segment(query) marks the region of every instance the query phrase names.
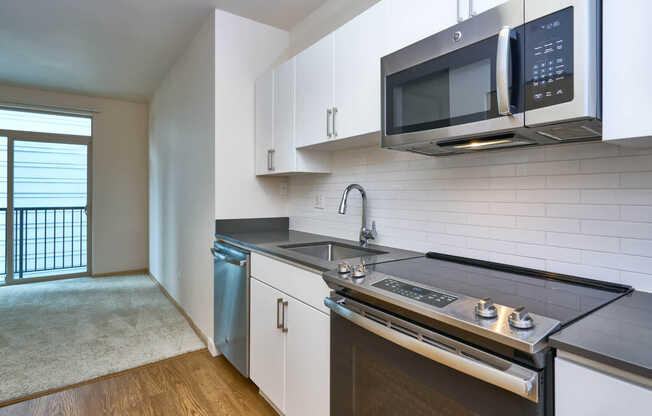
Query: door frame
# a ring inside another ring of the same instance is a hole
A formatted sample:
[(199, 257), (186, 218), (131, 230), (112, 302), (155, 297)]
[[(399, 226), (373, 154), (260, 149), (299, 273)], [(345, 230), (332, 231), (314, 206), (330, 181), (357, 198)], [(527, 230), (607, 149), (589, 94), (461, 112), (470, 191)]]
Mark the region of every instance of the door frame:
[[(0, 130), (0, 137), (7, 137), (7, 196), (6, 229), (5, 241), (6, 245), (5, 261), (7, 272), (4, 285), (20, 284), (63, 279), (77, 277), (86, 277), (92, 275), (92, 199), (92, 136), (85, 136), (10, 130)], [(25, 141), (85, 145), (87, 149), (87, 202), (86, 207), (87, 225), (86, 229), (87, 237), (86, 249), (87, 253), (86, 259), (87, 265), (87, 272), (21, 279), (14, 279), (13, 251), (14, 245), (13, 239), (14, 207), (14, 141)]]

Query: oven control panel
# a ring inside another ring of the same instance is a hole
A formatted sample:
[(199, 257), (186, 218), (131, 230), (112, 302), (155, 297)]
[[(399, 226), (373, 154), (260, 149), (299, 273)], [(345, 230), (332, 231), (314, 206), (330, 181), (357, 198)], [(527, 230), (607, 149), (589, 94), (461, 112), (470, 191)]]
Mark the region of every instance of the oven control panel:
[(525, 95), (526, 111), (549, 106), (573, 100), (573, 8), (571, 7), (525, 24), (525, 72), (526, 78)]
[(440, 308), (444, 307), (458, 299), (457, 297), (450, 295), (433, 291), (428, 289), (408, 284), (392, 279), (385, 279), (373, 284), (372, 286), (389, 291), (432, 306)]

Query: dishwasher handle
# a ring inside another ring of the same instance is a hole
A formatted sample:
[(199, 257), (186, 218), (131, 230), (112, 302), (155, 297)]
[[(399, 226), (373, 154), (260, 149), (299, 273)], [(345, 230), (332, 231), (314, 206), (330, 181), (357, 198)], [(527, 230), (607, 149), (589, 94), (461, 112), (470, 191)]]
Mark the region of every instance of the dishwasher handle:
[[(380, 323), (378, 316), (387, 314), (374, 311), (373, 315), (375, 319), (368, 318), (345, 307), (346, 299), (336, 301), (330, 298), (326, 298), (323, 303), (334, 313), (360, 327), (404, 348), (465, 374), (514, 393), (533, 402), (538, 402), (538, 373), (495, 357), (494, 361), (500, 361), (503, 365), (501, 369), (479, 360), (476, 353), (471, 354), (470, 346), (466, 351), (461, 348), (446, 348), (438, 346), (438, 342), (427, 342), (421, 334), (416, 334), (412, 336), (393, 328), (392, 322), (388, 320), (386, 324)], [(445, 345), (458, 345), (459, 343), (447, 340)], [(441, 335), (436, 338), (446, 338)]]
[(218, 250), (213, 247), (210, 248), (210, 249), (213, 256), (221, 261), (234, 265), (241, 267), (242, 267), (246, 266), (247, 262), (247, 260), (242, 260), (234, 258), (231, 258), (225, 255)]

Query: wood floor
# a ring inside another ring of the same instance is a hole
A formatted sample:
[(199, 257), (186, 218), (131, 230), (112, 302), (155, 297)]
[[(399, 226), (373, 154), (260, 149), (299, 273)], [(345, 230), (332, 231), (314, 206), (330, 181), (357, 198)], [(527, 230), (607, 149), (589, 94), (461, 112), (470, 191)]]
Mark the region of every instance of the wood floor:
[(206, 350), (201, 350), (127, 371), (115, 376), (111, 376), (22, 402), (0, 408), (0, 416), (45, 415), (49, 416), (66, 415), (76, 416), (99, 415), (191, 415), (195, 416), (224, 415), (277, 415), (274, 411), (258, 393), (256, 386), (249, 380), (241, 376), (222, 356), (215, 358)]

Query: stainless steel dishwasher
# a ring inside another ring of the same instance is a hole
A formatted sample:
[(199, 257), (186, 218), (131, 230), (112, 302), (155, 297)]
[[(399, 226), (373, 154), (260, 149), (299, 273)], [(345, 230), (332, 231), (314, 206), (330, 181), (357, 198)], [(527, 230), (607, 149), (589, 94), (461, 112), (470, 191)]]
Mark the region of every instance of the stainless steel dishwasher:
[(219, 350), (236, 369), (245, 377), (249, 377), (249, 317), (250, 253), (237, 247), (226, 243), (222, 240), (217, 240), (211, 249), (214, 259), (214, 343)]

